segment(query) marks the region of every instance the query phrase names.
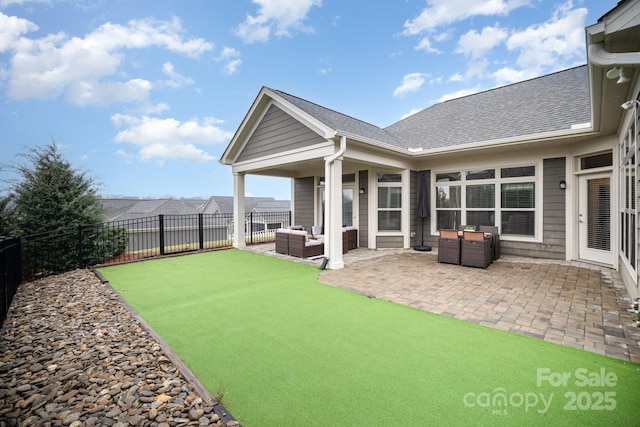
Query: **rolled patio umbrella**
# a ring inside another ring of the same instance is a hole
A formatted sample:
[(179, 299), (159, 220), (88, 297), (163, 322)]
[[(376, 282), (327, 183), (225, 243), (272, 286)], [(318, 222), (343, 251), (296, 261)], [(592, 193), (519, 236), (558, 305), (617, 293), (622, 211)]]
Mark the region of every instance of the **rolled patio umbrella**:
[(418, 192), (416, 215), (421, 221), (421, 245), (414, 246), (414, 250), (421, 251), (430, 251), (432, 246), (424, 245), (424, 219), (429, 217), (430, 213), (429, 210), (428, 187), (427, 181), (426, 172), (421, 172), (420, 177)]

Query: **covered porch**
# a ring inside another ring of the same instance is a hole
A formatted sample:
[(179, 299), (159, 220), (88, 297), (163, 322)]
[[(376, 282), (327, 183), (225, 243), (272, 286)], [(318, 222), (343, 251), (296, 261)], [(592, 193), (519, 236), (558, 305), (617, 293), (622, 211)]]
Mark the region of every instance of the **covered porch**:
[[(411, 230), (416, 229), (411, 217), (415, 187), (412, 158), (407, 150), (393, 147), (383, 142), (376, 142), (379, 148), (372, 150), (371, 143), (390, 137), (376, 127), (353, 119), (341, 124), (351, 129), (358, 128), (358, 135), (340, 129), (336, 118), (345, 119), (343, 115), (333, 114), (334, 121), (321, 117), (325, 109), (318, 109), (315, 116), (308, 113), (312, 104), (281, 92), (263, 88), (220, 161), (231, 166), (234, 179), (234, 247), (245, 248), (245, 231), (240, 220), (244, 216), (245, 180), (247, 175), (266, 176), (291, 179), (292, 195), (292, 224), (304, 227), (310, 234), (313, 226), (321, 226), (324, 243), (324, 257), (330, 269), (343, 269), (343, 230), (345, 226), (357, 229), (357, 247), (372, 248), (386, 247), (407, 248), (411, 246)], [(371, 136), (371, 141), (363, 141), (363, 134)]]

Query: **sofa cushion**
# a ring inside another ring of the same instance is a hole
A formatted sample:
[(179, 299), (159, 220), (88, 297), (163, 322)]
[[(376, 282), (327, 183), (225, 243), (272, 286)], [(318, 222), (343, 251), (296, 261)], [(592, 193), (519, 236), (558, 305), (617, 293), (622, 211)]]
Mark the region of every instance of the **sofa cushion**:
[(307, 232), (303, 230), (291, 230), (290, 233), (292, 235), (300, 235), (305, 236), (305, 241), (307, 241), (309, 240), (309, 236)]

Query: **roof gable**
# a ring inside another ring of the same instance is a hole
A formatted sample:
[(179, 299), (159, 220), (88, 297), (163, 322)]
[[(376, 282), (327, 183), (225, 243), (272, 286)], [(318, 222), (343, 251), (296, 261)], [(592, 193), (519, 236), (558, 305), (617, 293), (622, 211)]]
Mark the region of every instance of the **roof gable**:
[(331, 128), (338, 132), (347, 133), (380, 142), (394, 145), (398, 144), (394, 137), (381, 128), (363, 121), (308, 101), (275, 89), (274, 91), (291, 103), (314, 117)]
[(271, 104), (237, 157), (237, 161), (244, 161), (262, 157), (267, 155), (280, 153), (285, 151), (298, 149), (317, 144), (324, 143), (326, 140), (274, 104)]

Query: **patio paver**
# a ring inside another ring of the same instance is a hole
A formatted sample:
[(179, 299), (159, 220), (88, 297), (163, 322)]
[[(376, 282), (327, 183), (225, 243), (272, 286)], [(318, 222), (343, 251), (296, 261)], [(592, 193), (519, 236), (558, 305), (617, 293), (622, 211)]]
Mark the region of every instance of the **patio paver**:
[[(438, 263), (435, 252), (419, 252), (411, 250), (378, 250), (356, 249), (344, 255), (345, 269), (323, 271), (319, 278), (322, 283), (355, 291), (369, 296), (394, 302), (450, 317), (581, 349), (616, 358), (640, 363), (640, 331), (628, 310), (631, 306), (631, 300), (618, 273), (614, 270), (575, 261), (560, 261), (504, 256), (485, 269)], [(247, 249), (300, 261), (294, 258), (275, 254), (270, 245), (257, 245)], [(321, 260), (301, 261), (319, 265)]]

